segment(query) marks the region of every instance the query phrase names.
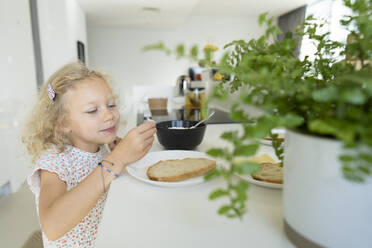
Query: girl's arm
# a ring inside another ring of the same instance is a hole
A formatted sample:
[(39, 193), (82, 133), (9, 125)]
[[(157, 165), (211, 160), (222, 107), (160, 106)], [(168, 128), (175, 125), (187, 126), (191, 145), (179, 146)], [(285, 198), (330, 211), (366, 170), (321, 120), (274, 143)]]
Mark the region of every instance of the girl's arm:
[[(61, 237), (79, 223), (89, 212), (95, 205), (99, 198), (103, 193), (103, 182), (101, 172), (101, 167), (97, 167), (94, 171), (70, 191), (67, 191), (65, 182), (60, 179), (56, 174), (45, 170), (41, 170), (41, 188), (39, 200), (39, 209), (40, 223), (44, 232), (49, 240), (56, 240)], [(114, 178), (115, 177), (104, 171), (103, 175), (106, 189), (107, 189)]]
[[(54, 173), (45, 170), (41, 170), (41, 187), (39, 201), (39, 210), (40, 222), (43, 230), (49, 240), (56, 240), (64, 235), (80, 222), (89, 212), (93, 208), (104, 191), (104, 188), (108, 188), (115, 176), (105, 171), (101, 167), (97, 166), (90, 175), (89, 175), (75, 187), (69, 191), (66, 190), (66, 184)], [(116, 147), (105, 159), (114, 163), (112, 168), (110, 164), (103, 162), (106, 167), (111, 169), (117, 173), (121, 173), (125, 166), (139, 159), (145, 155), (151, 147), (153, 142), (153, 136), (156, 131), (154, 122), (147, 122), (130, 131), (120, 142)], [(103, 181), (105, 185), (103, 188)]]

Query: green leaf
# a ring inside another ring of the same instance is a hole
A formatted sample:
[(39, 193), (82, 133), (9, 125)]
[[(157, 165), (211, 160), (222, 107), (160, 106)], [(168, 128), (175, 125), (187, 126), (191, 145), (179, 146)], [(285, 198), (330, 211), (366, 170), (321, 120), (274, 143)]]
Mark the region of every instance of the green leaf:
[(365, 161), (372, 166), (372, 150), (370, 154), (366, 153), (362, 153), (359, 155), (360, 159)]
[(244, 162), (234, 163), (233, 164), (234, 171), (240, 174), (250, 175), (253, 173), (257, 172), (262, 167), (258, 164), (253, 162), (246, 161), (242, 161)]
[(303, 117), (300, 116), (296, 114), (289, 113), (282, 116), (281, 115), (278, 119), (277, 124), (278, 122), (277, 126), (292, 128), (302, 125), (304, 121)]
[(249, 188), (249, 184), (245, 181), (241, 180), (242, 181), (239, 181), (236, 187), (238, 189), (240, 190), (238, 191), (245, 191)]
[(200, 59), (198, 62), (199, 66), (202, 67), (207, 67), (208, 65), (208, 61), (204, 59)]
[(309, 129), (312, 131), (322, 134), (336, 134), (338, 130), (332, 125), (328, 124), (328, 122), (321, 120), (315, 120), (309, 123)]
[(372, 80), (368, 80), (366, 83), (366, 89), (371, 97), (372, 93)]
[(245, 118), (245, 115), (243, 110), (238, 110), (236, 111), (230, 112), (230, 117), (234, 120), (238, 122), (241, 122), (246, 121), (247, 118)]
[(271, 129), (278, 126), (277, 121), (277, 119), (275, 118), (264, 116), (266, 117), (260, 117), (255, 125), (245, 125), (244, 127), (245, 135), (247, 135), (247, 137), (262, 138), (266, 137), (269, 133)]
[(159, 41), (158, 43), (154, 44), (147, 45), (142, 48), (143, 51), (156, 50), (164, 50), (165, 48), (165, 46), (163, 42)]
[(357, 169), (346, 166), (343, 166), (343, 173), (345, 178), (355, 182), (360, 182), (358, 183), (364, 182), (364, 175), (358, 170)]
[(313, 99), (320, 102), (325, 102), (334, 101), (338, 99), (339, 95), (338, 89), (334, 86), (331, 86), (326, 88), (314, 91), (312, 94)]
[(221, 172), (217, 169), (214, 169), (210, 171), (205, 175), (204, 174), (204, 179), (207, 181), (212, 180), (210, 179), (216, 178), (220, 176), (221, 176)]
[(209, 150), (208, 149), (207, 154), (213, 157), (218, 157), (223, 158), (229, 160), (231, 155), (230, 154), (227, 149), (217, 148), (213, 148)]
[(354, 158), (352, 157), (354, 156), (348, 155), (342, 154), (344, 155), (342, 155), (338, 158), (342, 161), (347, 162), (352, 162)]
[(215, 190), (209, 195), (209, 199), (212, 200), (216, 199), (223, 196), (229, 195), (229, 193), (225, 190), (221, 189), (217, 189)]
[(213, 51), (210, 49), (205, 49), (204, 52), (204, 57), (205, 61), (209, 64), (211, 62)]
[(265, 21), (266, 21), (268, 13), (266, 12), (267, 13), (263, 13), (259, 15), (258, 22), (261, 27)]
[(354, 89), (347, 89), (342, 91), (341, 94), (341, 98), (345, 101), (349, 103), (356, 104), (360, 105), (365, 103), (367, 99), (366, 95), (361, 91), (363, 90), (356, 88), (352, 88)]
[(199, 50), (198, 52), (198, 47), (197, 45), (193, 45), (190, 50), (190, 57), (196, 59), (198, 58)]
[(249, 184), (244, 181), (240, 181), (234, 188), (234, 189), (236, 193), (236, 202), (239, 207), (239, 208), (244, 209), (245, 207), (245, 202), (247, 199), (247, 190), (249, 186)]
[(228, 205), (223, 205), (223, 206), (219, 208), (218, 213), (218, 214), (223, 215), (225, 214), (232, 209), (232, 206)]
[(248, 145), (239, 145), (235, 147), (233, 154), (235, 156), (246, 156), (246, 157), (254, 155), (259, 147), (259, 145), (257, 144), (250, 144)]
[(253, 121), (252, 119), (248, 117), (248, 116), (243, 110), (238, 108), (239, 106), (239, 104), (234, 104), (231, 109), (230, 115), (231, 119), (232, 119), (240, 123), (252, 123)]
[(229, 65), (229, 62), (231, 58), (230, 59), (230, 54), (227, 52), (225, 52), (222, 56), (220, 60), (220, 63), (219, 64), (223, 66)]
[(225, 89), (223, 84), (219, 83), (213, 88), (212, 97), (221, 101), (229, 100), (228, 99), (229, 95), (227, 90)]
[(235, 141), (238, 139), (238, 132), (236, 131), (230, 131), (228, 132), (224, 132), (220, 137), (223, 139), (233, 143)]
[(283, 141), (280, 141), (278, 138), (279, 135), (278, 134), (274, 134), (271, 132), (270, 131), (270, 136), (272, 139), (272, 147), (274, 148), (275, 154), (280, 161), (280, 165), (282, 168), (284, 161), (283, 162), (284, 157), (284, 150), (282, 146)]
[(215, 157), (219, 157), (224, 156), (225, 152), (225, 150), (220, 148), (214, 148), (207, 151), (208, 156), (209, 155)]
[(341, 121), (342, 122), (335, 120), (329, 119), (325, 119), (327, 120), (314, 120), (309, 122), (308, 126), (310, 131), (320, 134), (322, 134), (331, 135), (340, 139), (347, 143), (349, 143), (353, 142), (355, 133), (351, 126), (347, 125)]
[(177, 45), (176, 49), (176, 53), (178, 58), (183, 57), (185, 54), (185, 48), (183, 44), (178, 44), (180, 45)]
[(371, 173), (371, 169), (367, 166), (359, 166), (358, 169), (366, 175), (370, 175)]

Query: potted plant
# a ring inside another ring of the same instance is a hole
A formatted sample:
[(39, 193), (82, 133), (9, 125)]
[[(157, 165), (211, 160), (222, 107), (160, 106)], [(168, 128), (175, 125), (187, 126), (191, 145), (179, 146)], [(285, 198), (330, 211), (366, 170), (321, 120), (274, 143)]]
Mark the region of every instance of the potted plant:
[[(217, 189), (210, 194), (210, 199), (225, 197), (230, 198), (230, 203), (221, 207), (218, 213), (230, 217), (242, 217), (246, 210), (245, 206), (248, 184), (242, 180), (231, 180), (234, 174), (250, 174), (259, 169), (259, 165), (248, 161), (237, 163), (235, 157), (252, 156), (258, 151), (259, 140), (269, 135), (273, 137), (273, 144), (277, 155), (284, 165), (283, 203), (285, 227), (291, 240), (300, 239), (308, 245), (332, 247), (366, 247), (372, 243), (370, 229), (372, 198), (372, 181), (370, 176), (372, 169), (372, 61), (372, 2), (367, 0), (344, 1), (345, 5), (352, 10), (353, 14), (344, 17), (341, 24), (350, 31), (348, 41), (344, 44), (329, 39), (329, 33), (318, 33), (322, 24), (317, 24), (312, 17), (307, 18), (302, 26), (293, 34), (288, 32), (282, 41), (276, 40), (280, 30), (265, 14), (260, 16), (259, 22), (267, 25), (266, 33), (259, 38), (248, 41), (240, 40), (229, 43), (224, 47), (230, 49), (216, 65), (210, 63), (214, 51), (206, 46), (205, 51), (204, 62), (221, 73), (234, 76), (231, 81), (223, 80), (215, 87), (210, 100), (227, 101), (231, 102), (231, 117), (242, 124), (244, 132), (240, 134), (236, 132), (226, 132), (220, 137), (232, 144), (233, 149), (217, 148), (209, 150), (208, 154), (225, 160), (231, 165), (227, 168), (219, 168), (208, 174), (206, 178), (222, 177), (226, 179), (226, 188)], [(293, 51), (299, 38), (308, 36), (316, 45), (315, 60), (310, 60), (308, 56), (301, 60), (293, 56)], [(175, 51), (177, 55), (198, 60), (198, 49), (194, 46), (187, 55), (184, 46), (180, 44)], [(274, 127), (283, 127), (287, 129), (284, 151), (278, 139), (271, 131)], [(257, 117), (251, 116), (246, 110), (245, 106), (254, 106), (262, 110), (263, 114)], [(145, 48), (171, 51), (161, 43)], [(228, 97), (235, 92), (239, 97)]]

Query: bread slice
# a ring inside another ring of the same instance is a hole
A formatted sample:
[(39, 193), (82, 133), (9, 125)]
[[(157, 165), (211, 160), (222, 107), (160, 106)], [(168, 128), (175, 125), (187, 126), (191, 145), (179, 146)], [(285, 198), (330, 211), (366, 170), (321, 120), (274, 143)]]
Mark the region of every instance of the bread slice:
[(264, 181), (272, 183), (283, 183), (283, 168), (277, 163), (261, 163), (261, 169), (257, 172), (253, 174), (252, 175), (253, 178), (257, 180)]
[(180, 159), (160, 161), (152, 165), (147, 169), (146, 173), (149, 179), (157, 181), (170, 182), (174, 182), (183, 180), (202, 175), (203, 174), (211, 170), (216, 167), (216, 161), (204, 158), (186, 158), (184, 159)]

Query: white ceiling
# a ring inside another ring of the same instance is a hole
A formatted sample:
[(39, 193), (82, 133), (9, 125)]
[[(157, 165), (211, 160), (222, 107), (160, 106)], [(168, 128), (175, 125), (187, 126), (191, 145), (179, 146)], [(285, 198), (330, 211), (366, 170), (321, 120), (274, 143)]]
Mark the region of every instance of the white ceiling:
[[(214, 16), (229, 17), (233, 16), (238, 17), (257, 17), (260, 13), (267, 12), (271, 15), (277, 17), (298, 7), (314, 2), (314, 0), (76, 0), (86, 13), (88, 26), (111, 27), (151, 28), (175, 28), (182, 24), (191, 16)], [(144, 10), (144, 8), (157, 8), (154, 10)]]

